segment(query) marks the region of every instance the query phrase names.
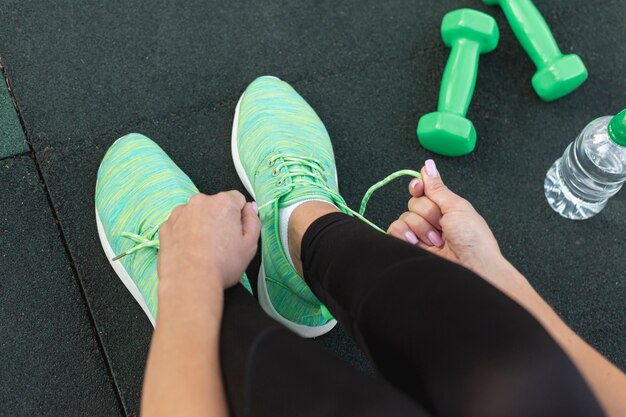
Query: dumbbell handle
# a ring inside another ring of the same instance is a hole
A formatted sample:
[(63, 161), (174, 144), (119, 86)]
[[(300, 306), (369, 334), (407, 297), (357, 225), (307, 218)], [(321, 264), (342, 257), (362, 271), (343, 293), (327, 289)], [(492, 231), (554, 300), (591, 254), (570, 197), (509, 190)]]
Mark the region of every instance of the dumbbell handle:
[[(514, 33), (533, 62), (539, 68), (549, 64), (556, 58), (562, 55), (560, 50), (545, 20), (531, 0), (499, 0), (498, 3), (500, 5), (510, 24)], [(486, 1), (490, 5), (493, 1)]]
[(476, 80), (478, 63), (480, 53), (478, 43), (465, 39), (461, 39), (453, 44), (451, 50), (444, 72), (441, 84), (438, 105), (438, 111), (454, 113), (463, 116), (467, 113), (474, 89)]

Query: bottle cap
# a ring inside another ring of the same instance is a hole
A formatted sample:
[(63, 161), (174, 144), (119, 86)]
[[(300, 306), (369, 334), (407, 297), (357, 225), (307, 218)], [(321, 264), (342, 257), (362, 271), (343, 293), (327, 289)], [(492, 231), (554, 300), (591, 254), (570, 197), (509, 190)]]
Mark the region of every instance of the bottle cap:
[(608, 125), (608, 133), (611, 139), (617, 144), (622, 146), (626, 146), (626, 108), (616, 115), (611, 119)]

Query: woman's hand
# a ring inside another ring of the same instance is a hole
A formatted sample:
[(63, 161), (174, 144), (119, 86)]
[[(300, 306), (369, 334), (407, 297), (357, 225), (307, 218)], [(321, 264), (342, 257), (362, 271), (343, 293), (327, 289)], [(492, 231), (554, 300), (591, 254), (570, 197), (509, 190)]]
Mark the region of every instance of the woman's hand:
[(168, 219), (161, 227), (159, 233), (160, 246), (158, 260), (159, 290), (163, 286), (184, 286), (189, 283), (198, 283), (198, 290), (204, 287), (203, 283), (210, 284), (211, 288), (225, 289), (237, 283), (256, 252), (260, 229), (260, 223), (254, 203), (246, 203), (245, 197), (239, 191), (228, 191), (209, 196), (204, 194), (198, 194), (192, 197), (187, 204), (176, 207)]
[(484, 219), (480, 216), (469, 202), (448, 189), (442, 180), (433, 161), (428, 159), (421, 171), (423, 180), (413, 179), (408, 187), (412, 197), (408, 204), (408, 210), (389, 226), (388, 233), (394, 236), (423, 248), (447, 259), (462, 265), (485, 277), (494, 266), (501, 267), (505, 262), (495, 238)]

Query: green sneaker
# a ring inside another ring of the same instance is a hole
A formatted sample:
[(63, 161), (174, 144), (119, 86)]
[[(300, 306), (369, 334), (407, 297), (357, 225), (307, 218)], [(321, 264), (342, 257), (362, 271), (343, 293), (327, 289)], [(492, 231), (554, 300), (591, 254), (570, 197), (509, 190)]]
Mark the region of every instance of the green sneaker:
[[(108, 150), (102, 161), (98, 172), (95, 196), (95, 212), (98, 232), (102, 246), (114, 270), (144, 311), (154, 326), (157, 312), (157, 286), (158, 282), (157, 267), (158, 232), (161, 224), (165, 222), (175, 207), (186, 203), (198, 190), (191, 181), (157, 144), (143, 135), (132, 133), (117, 140)], [(242, 279), (244, 286), (250, 287), (244, 275)]]
[(279, 233), (279, 209), (304, 200), (314, 199), (327, 201), (346, 213), (357, 217), (377, 228), (362, 216), (368, 199), (374, 191), (393, 179), (403, 175), (420, 176), (416, 171), (399, 171), (371, 188), (364, 197), (360, 214), (351, 210), (339, 194), (336, 169), (332, 145), (325, 127), (313, 109), (291, 86), (275, 77), (266, 76), (257, 79), (249, 85), (240, 99), (235, 112), (231, 142), (233, 159), (238, 175), (248, 191), (257, 201), (262, 225), (262, 262), (259, 274), (257, 293), (260, 305), (269, 315), (301, 336), (314, 337), (327, 333), (337, 324), (331, 314), (312, 292), (290, 263), (284, 250)]

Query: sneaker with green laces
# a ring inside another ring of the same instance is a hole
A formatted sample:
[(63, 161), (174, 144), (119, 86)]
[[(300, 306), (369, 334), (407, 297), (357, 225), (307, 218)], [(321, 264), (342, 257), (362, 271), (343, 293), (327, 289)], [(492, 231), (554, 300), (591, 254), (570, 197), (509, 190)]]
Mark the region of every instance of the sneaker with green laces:
[[(175, 207), (186, 203), (198, 190), (192, 182), (156, 143), (144, 136), (136, 133), (131, 133), (119, 139), (109, 148), (102, 161), (98, 171), (95, 195), (95, 213), (98, 232), (102, 246), (114, 270), (138, 303), (154, 326), (157, 312), (157, 286), (158, 282), (157, 269), (158, 232), (160, 227), (168, 218)], [(244, 275), (242, 282), (249, 290), (249, 283)]]
[(299, 276), (288, 259), (280, 237), (279, 226), (279, 209), (306, 200), (322, 200), (337, 206), (341, 211), (359, 218), (377, 229), (381, 230), (362, 216), (369, 198), (373, 192), (395, 178), (403, 175), (420, 176), (417, 172), (408, 170), (398, 171), (370, 188), (364, 197), (359, 214), (350, 209), (339, 193), (335, 161), (331, 142), (325, 127), (315, 112), (301, 96), (288, 84), (275, 77), (265, 76), (257, 79), (248, 86), (237, 105), (234, 118), (231, 143), (233, 160), (238, 174), (246, 189), (258, 203), (262, 227), (262, 263), (259, 273), (257, 293), (260, 305), (269, 315), (301, 336), (314, 337), (327, 333), (335, 326), (336, 322), (328, 310), (311, 291), (304, 280)]

